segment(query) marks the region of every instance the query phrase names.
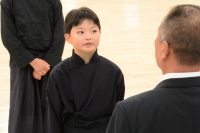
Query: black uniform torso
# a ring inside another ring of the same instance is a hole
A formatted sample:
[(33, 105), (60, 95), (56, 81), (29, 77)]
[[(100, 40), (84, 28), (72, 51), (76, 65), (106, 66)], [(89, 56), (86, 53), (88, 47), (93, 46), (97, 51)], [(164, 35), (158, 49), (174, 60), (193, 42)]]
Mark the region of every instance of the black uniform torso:
[(47, 88), (48, 98), (48, 125), (47, 129), (49, 133), (61, 133), (61, 129), (63, 128), (65, 119), (71, 117), (86, 121), (94, 121), (111, 115), (114, 107), (117, 102), (124, 99), (124, 82), (123, 75), (120, 69), (113, 63), (105, 58), (100, 56), (95, 52), (92, 58), (87, 65), (77, 54), (73, 53), (72, 57), (65, 60), (58, 65), (52, 70), (49, 80)]
[(61, 61), (61, 56), (63, 51), (64, 45), (64, 22), (62, 12), (62, 8), (61, 4), (59, 0), (2, 0), (1, 5), (2, 10), (1, 15), (1, 30), (2, 40), (5, 47), (6, 47), (14, 61), (16, 62), (19, 68), (22, 68), (31, 62), (35, 57), (32, 51), (36, 51), (38, 52), (45, 53), (43, 59), (47, 62), (53, 67)]

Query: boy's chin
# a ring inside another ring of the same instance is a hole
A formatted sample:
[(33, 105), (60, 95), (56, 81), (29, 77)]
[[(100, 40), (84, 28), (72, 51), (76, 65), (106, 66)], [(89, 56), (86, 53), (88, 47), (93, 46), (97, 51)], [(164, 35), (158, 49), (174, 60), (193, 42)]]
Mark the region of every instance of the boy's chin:
[(93, 53), (98, 49), (96, 48), (86, 48), (82, 51), (85, 51), (85, 53)]

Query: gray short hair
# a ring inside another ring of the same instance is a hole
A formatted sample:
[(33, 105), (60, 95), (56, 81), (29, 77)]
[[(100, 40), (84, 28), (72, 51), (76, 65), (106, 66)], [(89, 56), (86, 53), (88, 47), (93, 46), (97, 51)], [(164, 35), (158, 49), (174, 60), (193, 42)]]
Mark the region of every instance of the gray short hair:
[(171, 9), (162, 22), (160, 26), (160, 42), (164, 41), (165, 40), (169, 44), (173, 51), (178, 62), (182, 65), (190, 65), (188, 66), (195, 65), (200, 65), (200, 6), (192, 5), (178, 5)]

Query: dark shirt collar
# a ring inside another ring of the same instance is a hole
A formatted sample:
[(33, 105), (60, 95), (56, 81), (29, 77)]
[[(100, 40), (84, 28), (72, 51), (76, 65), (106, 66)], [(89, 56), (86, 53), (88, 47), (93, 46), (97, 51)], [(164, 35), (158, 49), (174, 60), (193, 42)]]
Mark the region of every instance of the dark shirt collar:
[[(85, 61), (79, 56), (74, 52), (74, 49), (72, 52), (72, 56), (71, 57), (74, 62), (78, 65), (85, 65)], [(93, 63), (96, 62), (99, 58), (99, 54), (98, 56), (97, 50), (96, 50), (93, 55), (90, 61), (89, 62), (89, 63)]]

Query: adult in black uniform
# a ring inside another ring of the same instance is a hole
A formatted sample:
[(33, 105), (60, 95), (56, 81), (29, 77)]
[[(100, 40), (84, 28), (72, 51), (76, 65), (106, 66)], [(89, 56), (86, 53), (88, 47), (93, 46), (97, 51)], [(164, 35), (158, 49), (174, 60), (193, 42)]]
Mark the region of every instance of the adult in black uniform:
[(164, 19), (158, 30), (158, 35), (155, 41), (156, 60), (158, 65), (162, 71), (163, 75), (163, 81), (158, 84), (154, 89), (129, 98), (121, 102), (117, 103), (107, 129), (106, 133), (200, 133), (200, 7), (193, 5), (178, 5), (171, 10)]
[(62, 8), (60, 0), (1, 0), (1, 34), (3, 43), (6, 48), (10, 54), (10, 78), (11, 82), (10, 87), (10, 105), (9, 126), (8, 133), (43, 133), (44, 129), (43, 125), (44, 121), (46, 101), (46, 94), (45, 92), (49, 71), (53, 67), (60, 62), (64, 46), (64, 29), (64, 22), (62, 12)]
[(97, 50), (99, 43), (101, 26), (98, 18), (96, 14), (90, 9), (86, 7), (81, 7), (81, 8), (72, 10), (68, 13), (65, 19), (65, 38), (67, 42), (73, 44), (73, 51), (72, 56), (66, 59), (57, 65), (52, 71), (50, 75), (47, 87), (48, 103), (47, 129), (46, 129), (48, 133), (105, 133), (106, 128), (114, 107), (117, 102), (124, 99), (124, 92), (125, 88), (123, 75), (119, 67), (115, 64), (102, 56), (98, 55)]

